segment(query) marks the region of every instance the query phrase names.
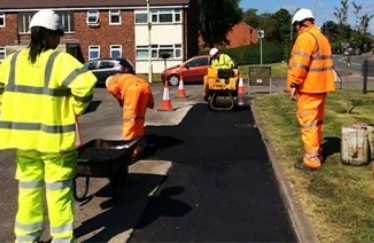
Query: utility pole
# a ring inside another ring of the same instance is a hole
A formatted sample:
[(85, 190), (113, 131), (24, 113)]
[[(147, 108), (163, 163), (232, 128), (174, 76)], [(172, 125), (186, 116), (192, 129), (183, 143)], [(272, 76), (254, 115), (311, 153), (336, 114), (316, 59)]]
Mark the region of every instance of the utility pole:
[(263, 52), (262, 41), (264, 37), (264, 30), (258, 30), (257, 32), (257, 36), (260, 42), (260, 64), (262, 67), (263, 61)]
[(152, 50), (151, 33), (152, 26), (151, 19), (150, 4), (150, 0), (146, 0), (147, 6), (147, 14), (148, 32), (148, 82), (151, 83), (153, 78), (152, 75), (153, 71), (152, 64)]

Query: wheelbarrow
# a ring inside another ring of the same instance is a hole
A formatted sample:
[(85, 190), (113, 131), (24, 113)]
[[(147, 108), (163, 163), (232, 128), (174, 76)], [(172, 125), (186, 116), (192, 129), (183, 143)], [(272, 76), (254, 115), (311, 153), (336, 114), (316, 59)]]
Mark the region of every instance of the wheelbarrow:
[[(114, 140), (94, 139), (81, 146), (78, 148), (77, 171), (76, 177), (74, 181), (74, 196), (76, 200), (80, 202), (86, 200), (89, 189), (90, 178), (105, 178), (109, 179), (109, 184), (112, 190), (114, 200), (118, 201), (121, 195), (121, 189), (126, 177), (128, 174), (128, 167), (132, 161), (132, 154), (139, 141), (135, 140), (128, 141), (124, 140)], [(85, 178), (85, 187), (82, 194), (78, 195), (77, 185), (76, 180), (80, 177)]]

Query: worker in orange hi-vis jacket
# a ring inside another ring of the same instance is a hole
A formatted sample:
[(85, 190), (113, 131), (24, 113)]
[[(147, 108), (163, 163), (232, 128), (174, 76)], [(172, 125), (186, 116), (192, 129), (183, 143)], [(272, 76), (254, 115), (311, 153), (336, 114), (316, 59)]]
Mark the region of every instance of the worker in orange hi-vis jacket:
[[(108, 77), (106, 81), (106, 86), (109, 93), (114, 96), (122, 108), (123, 112), (123, 139), (128, 140), (141, 139), (145, 133), (145, 116), (148, 108), (153, 109), (154, 107), (154, 100), (151, 88), (148, 82), (132, 74), (118, 74)], [(134, 151), (133, 158), (137, 158), (141, 151), (142, 147), (138, 146)]]
[(305, 152), (303, 157), (295, 164), (295, 168), (308, 171), (316, 170), (320, 168), (324, 159), (322, 155), (323, 127), (323, 122), (325, 110), (325, 102), (327, 93), (335, 90), (333, 61), (330, 43), (326, 37), (318, 30), (314, 23), (314, 17), (312, 11), (308, 9), (299, 9), (293, 16), (292, 23), (298, 34), (297, 38), (292, 50), (289, 66), (286, 89), (289, 93), (291, 100), (296, 101), (297, 105), (297, 118), (301, 128), (301, 136)]

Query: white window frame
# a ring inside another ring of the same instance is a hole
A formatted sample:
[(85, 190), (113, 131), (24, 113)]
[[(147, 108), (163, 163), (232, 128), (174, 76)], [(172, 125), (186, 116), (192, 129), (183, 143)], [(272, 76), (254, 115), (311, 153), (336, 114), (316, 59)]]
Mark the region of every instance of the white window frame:
[[(87, 13), (86, 21), (87, 25), (90, 25), (95, 26), (99, 25), (99, 22), (100, 14), (98, 10), (88, 10)], [(94, 18), (94, 21), (91, 21), (91, 18)]]
[(123, 52), (122, 45), (111, 45), (110, 48), (110, 56), (112, 59), (113, 57), (114, 59), (113, 54), (112, 52), (116, 51), (120, 52), (120, 56), (118, 57), (114, 57), (117, 58), (122, 58), (123, 54)]
[[(5, 61), (6, 55), (6, 47), (0, 47), (0, 60), (0, 64), (4, 59)], [(1, 58), (2, 57), (3, 55), (3, 58)]]
[[(182, 46), (181, 44), (157, 45), (153, 44), (151, 47), (152, 57), (153, 60), (162, 60), (162, 55), (160, 54), (162, 50), (167, 50), (171, 49), (172, 51), (171, 56), (170, 54), (170, 59), (174, 59), (176, 60), (181, 59), (183, 54), (182, 51)], [(136, 52), (135, 50), (136, 60), (140, 61), (144, 60), (148, 60), (148, 46), (142, 45), (138, 45), (140, 46), (136, 46)], [(144, 57), (139, 57), (138, 55), (138, 51), (141, 51), (145, 53), (145, 55), (141, 55)]]
[(32, 16), (36, 13), (32, 12), (22, 12), (18, 14), (18, 26), (19, 34), (29, 34), (30, 32), (29, 25), (30, 27), (30, 23)]
[[(147, 24), (148, 22), (148, 16), (146, 11), (139, 11), (135, 13), (135, 18), (134, 20), (135, 24)], [(137, 22), (137, 15), (142, 15), (146, 17), (144, 22)]]
[(2, 28), (6, 27), (6, 16), (4, 12), (0, 12), (0, 19), (2, 19), (3, 24), (0, 24), (0, 28)]
[[(182, 23), (182, 11), (179, 9), (159, 9), (157, 10), (151, 10), (150, 17), (152, 25), (153, 24), (178, 24)], [(147, 11), (143, 10), (138, 10), (140, 11), (135, 11), (135, 19), (134, 21), (136, 25), (146, 24), (148, 23), (148, 15)], [(172, 20), (169, 22), (164, 22), (160, 21), (160, 15), (162, 15), (163, 14), (171, 14), (172, 16)], [(143, 15), (147, 16), (147, 18), (145, 20), (145, 21), (138, 22), (137, 19), (137, 15)], [(179, 15), (179, 20), (177, 20), (177, 15)]]
[[(56, 12), (60, 15), (63, 25), (65, 34), (66, 33), (75, 33), (75, 28), (74, 23), (75, 25), (74, 16), (74, 12), (68, 11), (62, 11), (60, 12)], [(65, 21), (68, 25), (69, 26), (65, 26)]]
[[(101, 55), (100, 54), (100, 46), (98, 45), (90, 45), (88, 48), (88, 57), (89, 61), (94, 60), (95, 60), (99, 59)], [(91, 56), (91, 52), (92, 54), (93, 52), (97, 52), (97, 56), (96, 58), (92, 58)]]
[[(109, 10), (109, 24), (112, 25), (121, 25), (122, 23), (122, 19), (121, 10)], [(118, 22), (113, 22), (112, 16), (113, 17), (118, 17)]]

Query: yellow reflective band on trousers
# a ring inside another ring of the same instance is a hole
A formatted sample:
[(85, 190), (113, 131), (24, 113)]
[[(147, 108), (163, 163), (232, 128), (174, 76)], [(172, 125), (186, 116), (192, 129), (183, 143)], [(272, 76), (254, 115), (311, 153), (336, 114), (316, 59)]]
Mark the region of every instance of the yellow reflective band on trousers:
[(73, 234), (74, 210), (72, 185), (72, 181), (76, 173), (76, 161), (77, 155), (76, 151), (72, 151), (63, 153), (42, 153), (35, 151), (30, 151), (18, 150), (16, 154), (16, 178), (19, 182), (18, 208), (16, 216), (15, 228), (16, 242), (35, 242), (39, 238), (42, 231), (42, 223), (44, 219), (43, 210), (43, 201), (44, 189), (46, 192), (47, 205), (50, 224), (50, 232), (54, 242), (70, 242), (75, 241)]
[(321, 166), (321, 162), (318, 157), (322, 142), (323, 138), (323, 121), (324, 115), (326, 94), (312, 94), (300, 93), (297, 100), (297, 118), (301, 128), (301, 136), (304, 148), (305, 153), (304, 158), (304, 164), (311, 168), (317, 168)]
[(6, 83), (0, 85), (0, 90), (3, 90), (2, 97), (0, 123), (0, 149), (9, 149), (36, 150), (42, 152), (51, 153), (75, 149), (76, 134), (75, 129), (75, 117), (87, 107), (93, 98), (93, 92), (91, 84), (95, 82), (95, 76), (80, 63), (68, 54), (52, 50), (42, 52), (33, 66), (28, 59), (29, 49), (28, 48), (7, 57), (1, 65), (1, 81)]

